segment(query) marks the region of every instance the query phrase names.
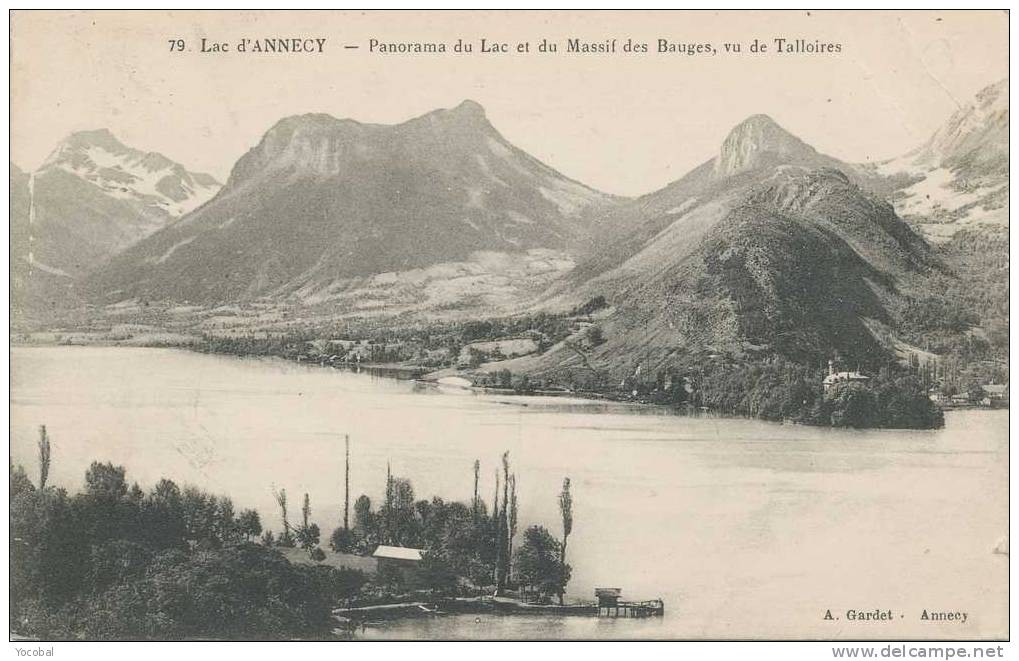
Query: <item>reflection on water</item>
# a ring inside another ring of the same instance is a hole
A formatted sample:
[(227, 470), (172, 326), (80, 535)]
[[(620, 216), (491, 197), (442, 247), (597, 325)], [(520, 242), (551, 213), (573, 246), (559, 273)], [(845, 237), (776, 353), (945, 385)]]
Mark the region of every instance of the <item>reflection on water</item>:
[[(352, 437), (352, 494), (383, 495), (387, 460), (396, 475), (411, 478), (418, 496), (468, 500), (473, 488), (472, 464), (479, 457), (488, 482), (506, 449), (517, 472), (522, 526), (538, 522), (558, 532), (557, 492), (564, 475), (572, 478), (575, 516), (569, 559), (574, 568), (569, 597), (591, 599), (595, 585), (620, 586), (629, 599), (664, 598), (667, 616), (657, 621), (610, 621), (587, 618), (426, 618), (367, 629), (366, 637), (576, 638), (785, 638), (963, 638), (1007, 635), (1007, 556), (991, 552), (1007, 531), (1008, 411), (949, 413), (944, 431), (842, 431), (705, 416), (679, 416), (651, 407), (570, 399), (471, 394), (456, 396), (420, 384), (275, 360), (212, 356), (160, 349), (55, 347), (12, 350), (12, 456), (15, 462), (33, 463), (36, 426), (46, 423), (53, 440), (52, 481), (77, 489), (90, 460), (109, 460), (127, 467), (129, 477), (148, 488), (161, 476), (230, 494), (238, 507), (257, 507), (266, 523), (278, 528), (271, 493), (273, 485), (311, 496), (313, 518), (327, 533), (340, 521), (344, 433)], [(898, 618), (891, 623), (855, 624), (822, 620), (827, 610), (892, 608)], [(920, 622), (923, 608), (967, 611), (967, 624)]]

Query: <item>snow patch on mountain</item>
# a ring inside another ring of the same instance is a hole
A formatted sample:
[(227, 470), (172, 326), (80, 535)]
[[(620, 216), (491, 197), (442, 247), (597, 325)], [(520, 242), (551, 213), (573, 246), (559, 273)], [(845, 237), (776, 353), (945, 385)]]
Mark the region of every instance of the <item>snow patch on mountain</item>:
[(1008, 126), (1009, 122), (1008, 79), (982, 89), (972, 102), (959, 109), (924, 145), (902, 156), (876, 165), (876, 174), (903, 179), (891, 199), (897, 213), (920, 229), (927, 238), (936, 241), (946, 240), (962, 227), (978, 224), (1008, 225)]
[(222, 186), (210, 175), (190, 172), (161, 154), (136, 150), (123, 145), (107, 130), (76, 132), (58, 146), (41, 167), (40, 172), (52, 169), (59, 169), (76, 176), (96, 186), (111, 197), (138, 203), (144, 206), (161, 210), (171, 217), (179, 217), (197, 208), (212, 198)]

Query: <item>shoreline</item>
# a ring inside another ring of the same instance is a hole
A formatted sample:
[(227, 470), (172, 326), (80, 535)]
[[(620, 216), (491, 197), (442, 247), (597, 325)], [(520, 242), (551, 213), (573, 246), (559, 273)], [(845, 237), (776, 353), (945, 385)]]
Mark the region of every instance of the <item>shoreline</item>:
[[(724, 413), (705, 407), (697, 407), (691, 404), (674, 405), (608, 392), (555, 389), (520, 391), (516, 389), (474, 385), (470, 373), (456, 368), (438, 368), (400, 363), (379, 363), (307, 360), (272, 354), (205, 351), (198, 346), (200, 338), (187, 336), (195, 341), (172, 343), (136, 343), (98, 338), (94, 341), (74, 342), (31, 342), (11, 340), (9, 348), (78, 347), (175, 349), (201, 354), (242, 358), (272, 358), (293, 363), (311, 365), (354, 373), (367, 372), (380, 377), (403, 381), (409, 381), (426, 386), (459, 390), (465, 393), (511, 397), (528, 397), (571, 398), (591, 403), (613, 403), (647, 408), (678, 415), (695, 415), (706, 414), (724, 418), (825, 428), (842, 428), (831, 425), (813, 424), (792, 419), (772, 420), (758, 417)], [(951, 405), (937, 404), (943, 413), (962, 410), (981, 411), (1009, 410), (1007, 406)], [(909, 428), (873, 426), (847, 429), (901, 431), (935, 431), (944, 427)], [(442, 379), (451, 377), (467, 381), (471, 385), (442, 383)]]
[[(332, 609), (332, 615), (338, 622), (354, 624), (387, 622), (419, 617), (435, 617), (447, 615), (541, 616), (546, 617), (598, 617), (601, 610), (596, 602), (579, 602), (563, 604), (532, 604), (509, 597), (497, 597), (486, 595), (474, 597), (440, 597), (430, 600), (422, 600), (363, 606), (337, 607)], [(646, 610), (640, 615), (623, 616), (618, 619), (637, 619), (663, 616), (665, 611), (664, 602), (660, 599), (651, 599), (639, 603)], [(619, 608), (633, 608), (637, 604), (620, 604)]]

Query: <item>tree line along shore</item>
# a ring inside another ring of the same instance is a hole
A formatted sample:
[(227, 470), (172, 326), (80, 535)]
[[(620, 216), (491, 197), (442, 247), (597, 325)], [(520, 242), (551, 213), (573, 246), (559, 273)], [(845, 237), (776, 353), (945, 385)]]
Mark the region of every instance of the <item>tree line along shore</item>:
[[(273, 490), (283, 526), (277, 532), (264, 528), (257, 510), (236, 510), (231, 499), (163, 478), (147, 491), (129, 481), (124, 467), (94, 461), (86, 472), (83, 488), (74, 494), (50, 484), (51, 444), (45, 427), (39, 428), (38, 474), (33, 480), (22, 465), (10, 465), (11, 527), (11, 632), (29, 638), (74, 640), (175, 639), (329, 639), (355, 636), (358, 619), (334, 617), (334, 609), (356, 610), (369, 606), (423, 603), (458, 603), (461, 611), (481, 596), (503, 597), (515, 604), (561, 604), (572, 571), (565, 554), (574, 519), (569, 477), (564, 479), (559, 498), (561, 537), (541, 525), (525, 525), (518, 517), (517, 478), (506, 453), (502, 457), (490, 506), (479, 490), (481, 462), (474, 461), (474, 494), (469, 502), (416, 498), (410, 480), (387, 473), (384, 500), (376, 505), (364, 494), (351, 501), (349, 490), (349, 437), (343, 517), (325, 541), (311, 516), (311, 496), (304, 494), (299, 518), (291, 516), (286, 489)], [(418, 556), (412, 570), (379, 560), (376, 569), (349, 567), (352, 556), (379, 557), (378, 550), (395, 548)]]
[[(682, 410), (831, 427), (932, 429), (944, 426), (943, 411), (931, 394), (950, 388), (952, 393), (979, 388), (978, 377), (957, 377), (948, 386), (932, 364), (915, 362), (905, 366), (889, 359), (866, 371), (866, 378), (825, 385), (826, 370), (822, 365), (808, 366), (777, 355), (733, 355), (722, 353), (692, 353), (672, 367), (652, 371), (638, 367), (620, 379), (596, 370), (540, 377), (498, 366), (508, 357), (501, 349), (509, 342), (531, 342), (539, 352), (572, 332), (558, 319), (541, 317), (536, 326), (546, 329), (533, 336), (519, 330), (528, 322), (469, 324), (446, 333), (378, 334), (356, 339), (324, 340), (315, 333), (257, 334), (229, 337), (206, 335), (190, 347), (202, 352), (244, 356), (272, 356), (308, 363), (342, 367), (372, 367), (415, 375), (456, 375), (478, 388), (518, 394), (559, 394), (661, 405)], [(603, 341), (597, 324), (587, 325), (574, 345), (586, 343), (589, 348)]]

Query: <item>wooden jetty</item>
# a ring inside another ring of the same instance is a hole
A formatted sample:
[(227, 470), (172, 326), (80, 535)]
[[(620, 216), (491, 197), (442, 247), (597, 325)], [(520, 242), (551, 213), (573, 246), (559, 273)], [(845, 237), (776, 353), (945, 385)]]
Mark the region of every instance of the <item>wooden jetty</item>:
[(574, 616), (628, 618), (662, 617), (664, 613), (664, 602), (660, 599), (640, 601), (625, 601), (621, 599), (620, 590), (616, 588), (598, 588), (595, 593), (599, 602), (573, 603), (564, 605), (529, 603), (512, 598), (487, 596), (438, 599), (432, 602), (414, 601), (353, 607), (334, 608), (332, 612), (335, 619), (340, 622), (359, 622), (451, 614), (476, 614)]
[(595, 595), (598, 600), (597, 611), (597, 617), (622, 617), (639, 618), (664, 616), (664, 602), (660, 599), (633, 602), (621, 600), (621, 588), (595, 588)]

